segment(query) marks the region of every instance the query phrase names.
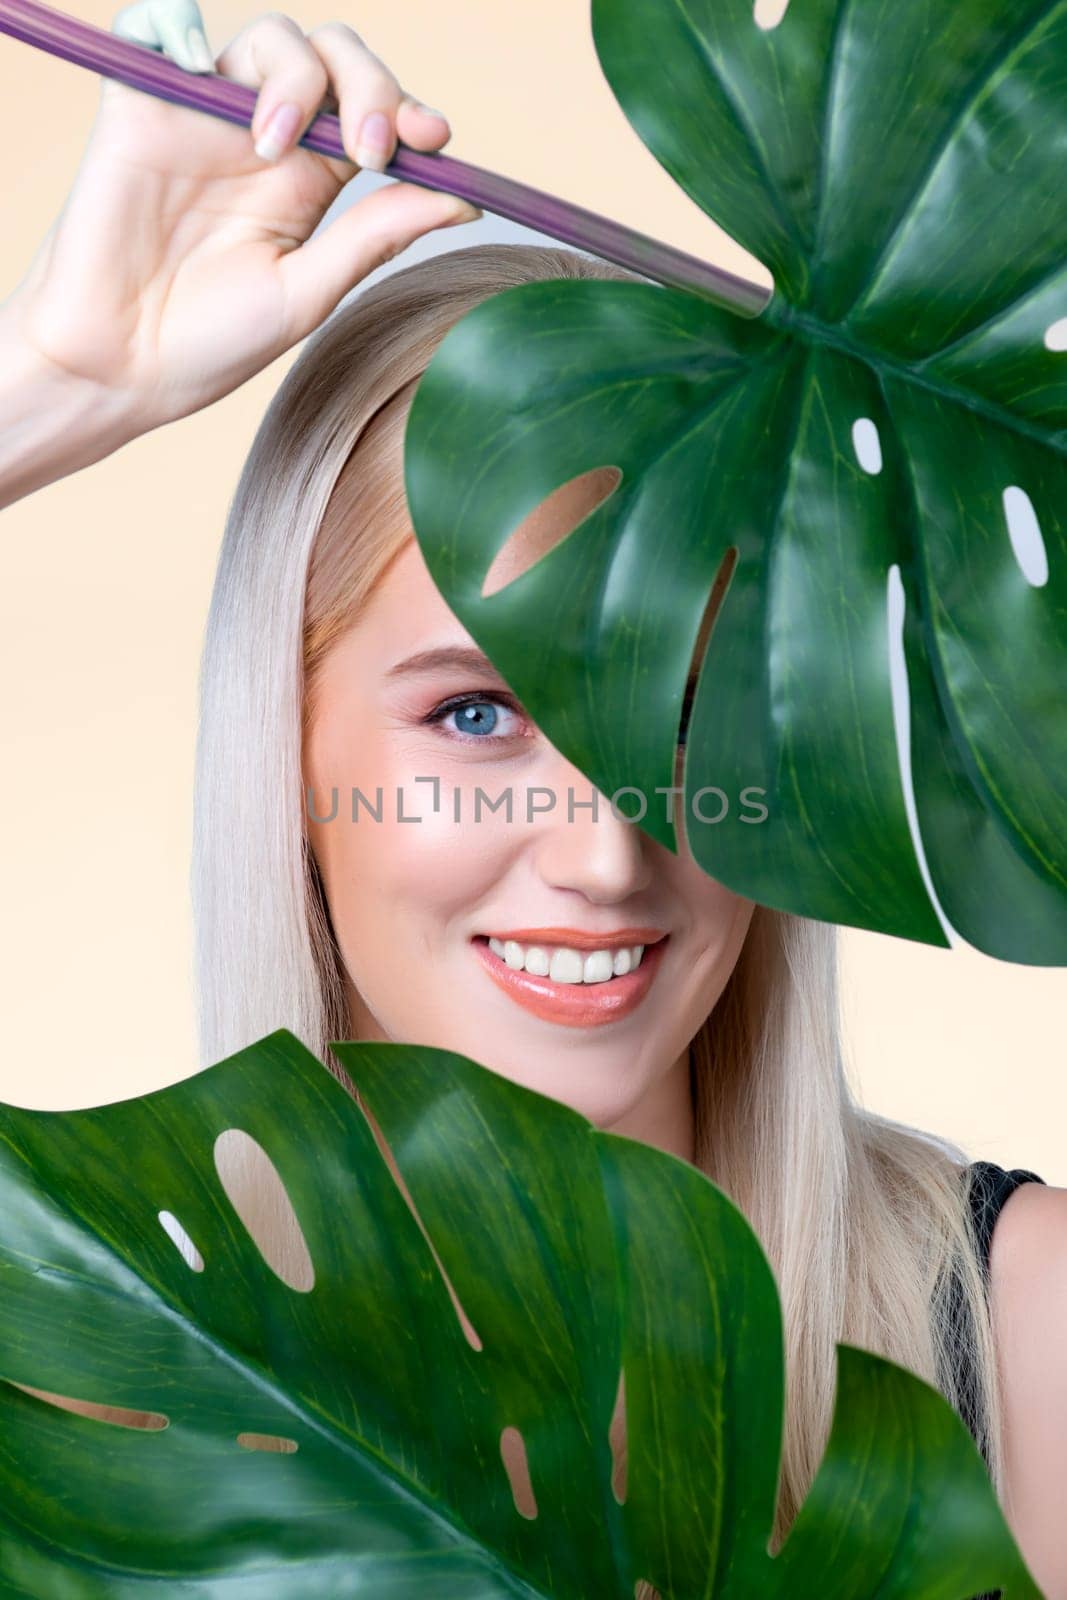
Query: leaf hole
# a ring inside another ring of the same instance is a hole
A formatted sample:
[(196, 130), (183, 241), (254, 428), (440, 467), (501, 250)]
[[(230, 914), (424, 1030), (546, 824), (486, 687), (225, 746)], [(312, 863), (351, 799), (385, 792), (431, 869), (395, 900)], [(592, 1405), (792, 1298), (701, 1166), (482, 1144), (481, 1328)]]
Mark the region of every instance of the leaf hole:
[(12, 1386), (57, 1408), (111, 1425), (148, 1431), (158, 1431), (169, 1427), (169, 1418), (165, 1415), (153, 1412), (136, 1410), (79, 1399), (13, 1382)]
[(483, 582), (481, 597), (487, 598), (499, 592), (524, 574), (576, 529), (615, 492), (622, 479), (621, 470), (613, 465), (591, 469), (559, 486), (530, 512), (510, 535), (494, 558)]
[(236, 1443), (243, 1449), (270, 1453), (295, 1453), (299, 1447), (297, 1442), (286, 1437), (250, 1432), (243, 1432), (237, 1435)]
[(1046, 328), (1044, 336), (1044, 345), (1052, 352), (1062, 352), (1067, 350), (1067, 316), (1055, 321)]
[(166, 1210), (158, 1212), (158, 1219), (166, 1232), (191, 1270), (201, 1273), (204, 1269), (204, 1260), (182, 1225), (172, 1213)]
[(695, 696), (717, 618), (737, 562), (738, 548), (731, 545), (724, 553), (707, 599), (692, 650), (678, 726), (675, 785), (680, 786), (688, 744), (688, 732)]
[(267, 1265), (292, 1290), (305, 1293), (314, 1287), (314, 1269), (304, 1235), (279, 1173), (264, 1149), (244, 1131), (234, 1128), (222, 1132), (215, 1141), (213, 1152), (217, 1174), (230, 1202)]
[(525, 1442), (521, 1433), (513, 1425), (503, 1428), (500, 1441), (501, 1456), (508, 1476), (516, 1509), (526, 1520), (535, 1520), (539, 1514), (530, 1478)]
[(1036, 511), (1028, 494), (1019, 486), (1010, 486), (1003, 491), (1003, 503), (1012, 549), (1021, 572), (1028, 583), (1035, 587), (1041, 587), (1047, 583), (1049, 575), (1048, 556)]
[(854, 420), (851, 432), (854, 451), (860, 465), (865, 472), (874, 475), (882, 471), (883, 462), (879, 431), (872, 419), (865, 417)]
[(897, 746), (898, 770), (911, 839), (925, 888), (950, 946), (956, 947), (961, 941), (946, 917), (935, 890), (926, 857), (919, 826), (912, 774), (910, 735), (910, 695), (904, 642), (906, 598), (899, 564), (894, 563), (889, 568), (887, 578), (887, 624), (890, 688)]
[(764, 31), (771, 31), (779, 26), (788, 8), (789, 0), (755, 0), (753, 16), (757, 27)]
[(361, 1096), (356, 1092), (355, 1097), (371, 1129), (374, 1138), (396, 1184), (426, 1241), (450, 1298), (462, 1331), (469, 1346), (476, 1351), (482, 1352), (483, 1343), (461, 1303), (448, 1274), (418, 1212), (391, 1150), (378, 1124)]
[(613, 1465), (611, 1486), (614, 1497), (620, 1505), (625, 1503), (627, 1483), (627, 1448), (624, 1373), (621, 1369), (613, 1412), (609, 1428), (609, 1440), (611, 1448)]

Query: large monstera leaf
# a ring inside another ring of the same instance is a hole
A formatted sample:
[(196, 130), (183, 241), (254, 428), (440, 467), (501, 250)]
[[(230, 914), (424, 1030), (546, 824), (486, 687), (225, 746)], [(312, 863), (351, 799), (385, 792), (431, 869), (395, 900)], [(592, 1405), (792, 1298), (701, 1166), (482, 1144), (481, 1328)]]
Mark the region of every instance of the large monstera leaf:
[[(415, 397), (406, 442), (407, 493), (419, 542), (440, 591), (554, 744), (657, 841), (678, 848), (667, 804), (686, 680), (718, 573), (726, 580), (694, 697), (684, 774), (686, 831), (697, 863), (732, 889), (777, 908), (935, 944), (947, 943), (912, 836), (916, 825), (934, 893), (950, 925), (981, 950), (1017, 962), (1067, 965), (1067, 353), (1067, 211), (1060, 182), (1067, 141), (1067, 6), (1040, 0), (794, 0), (777, 29), (757, 27), (751, 0), (592, 0), (594, 39), (608, 81), (641, 139), (690, 196), (773, 272), (775, 293), (756, 319), (745, 319), (694, 294), (639, 282), (554, 281), (519, 285), (477, 307), (446, 337)], [(489, 566), (522, 520), (563, 482), (608, 465), (622, 472), (616, 490), (540, 561), (498, 592), (482, 592)], [(897, 753), (892, 654), (905, 670), (911, 731)]]
[[(1007, 1600), (1038, 1597), (999, 1512), (978, 1451), (948, 1403), (919, 1379), (870, 1354), (840, 1346), (836, 1413), (823, 1467), (779, 1556), (768, 1556), (783, 1407), (782, 1324), (772, 1273), (742, 1215), (688, 1163), (596, 1128), (574, 1112), (442, 1049), (348, 1042), (333, 1047), (367, 1100), (419, 1215), (413, 1215), (355, 1101), (293, 1035), (282, 1029), (193, 1078), (139, 1099), (65, 1114), (0, 1107), (0, 1469), (0, 1595), (45, 1600), (131, 1600), (152, 1595), (251, 1600), (629, 1600), (643, 1577), (667, 1600), (959, 1600), (999, 1583)], [(244, 1136), (272, 1161), (307, 1250), (306, 1270), (271, 1268), (249, 1235), (216, 1165), (220, 1141)], [(25, 1389), (151, 1414), (156, 1428), (125, 1426), (62, 1409)], [(608, 1434), (623, 1372), (629, 1457), (620, 1502)], [(500, 1445), (505, 1428), (522, 1434), (533, 1505), (512, 1487)]]

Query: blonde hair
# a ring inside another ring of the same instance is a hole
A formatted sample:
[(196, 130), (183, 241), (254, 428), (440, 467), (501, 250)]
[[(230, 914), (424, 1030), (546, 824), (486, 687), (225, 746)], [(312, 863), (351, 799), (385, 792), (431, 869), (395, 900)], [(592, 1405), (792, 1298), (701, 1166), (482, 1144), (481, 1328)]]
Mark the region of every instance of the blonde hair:
[[(347, 1084), (329, 1044), (350, 1034), (341, 968), (305, 824), (302, 748), (318, 668), (410, 535), (402, 475), (403, 430), (414, 388), (447, 330), (479, 301), (517, 283), (554, 278), (632, 279), (629, 273), (563, 248), (488, 244), (446, 253), (395, 272), (343, 307), (310, 339), (284, 380), (257, 432), (229, 512), (206, 631), (196, 765), (192, 880), (201, 1059), (208, 1066), (282, 1026), (290, 1029)], [(861, 1110), (850, 1097), (838, 1035), (836, 928), (759, 905), (727, 988), (691, 1044), (697, 1166), (735, 1200), (758, 1234), (777, 1278), (786, 1329), (787, 1408), (775, 1544), (779, 1543), (807, 1492), (825, 1446), (835, 1389), (835, 1344), (841, 1340), (878, 1352), (937, 1385), (959, 1409), (951, 1344), (965, 1338), (977, 1373), (984, 1446), (996, 1484), (1000, 1482), (999, 1407), (992, 1333), (983, 1281), (973, 1248), (960, 1163), (935, 1141)], [(956, 1281), (967, 1320), (951, 1315), (946, 1286)]]

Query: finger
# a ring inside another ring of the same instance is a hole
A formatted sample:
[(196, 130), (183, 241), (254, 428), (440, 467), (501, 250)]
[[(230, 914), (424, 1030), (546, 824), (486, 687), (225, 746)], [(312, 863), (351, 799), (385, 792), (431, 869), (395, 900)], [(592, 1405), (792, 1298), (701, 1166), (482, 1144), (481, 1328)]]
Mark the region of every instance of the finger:
[(215, 72), (215, 60), (208, 41), (200, 9), (195, 0), (148, 0), (158, 18), (160, 41), (164, 52), (193, 72)]
[(270, 12), (258, 18), (238, 34), (217, 58), (217, 70), (235, 81), (259, 90), (251, 125), (251, 137), (258, 157), (274, 162), (297, 143), (318, 111), (329, 88), (326, 67), (296, 22), (280, 12)]
[(336, 307), (343, 296), (377, 267), (389, 261), (426, 232), (480, 219), (482, 212), (454, 196), (405, 182), (384, 184), (347, 209), (326, 228), (277, 262), (294, 323), (293, 342), (317, 327)]
[(382, 172), (394, 156), (398, 137), (397, 116), (404, 94), (394, 75), (366, 45), (357, 33), (344, 23), (332, 21), (312, 29), (307, 38), (326, 66), (332, 92), (337, 97), (341, 136), (346, 154), (357, 166)]
[(203, 20), (196, 0), (137, 0), (117, 12), (110, 29), (117, 35), (160, 51), (187, 70), (195, 72), (209, 72), (214, 70), (214, 59), (204, 31)]
[(397, 129), (400, 140), (409, 147), (420, 150), (435, 150), (446, 144), (451, 137), (451, 128), (445, 115), (426, 106), (409, 94), (404, 94), (397, 112)]

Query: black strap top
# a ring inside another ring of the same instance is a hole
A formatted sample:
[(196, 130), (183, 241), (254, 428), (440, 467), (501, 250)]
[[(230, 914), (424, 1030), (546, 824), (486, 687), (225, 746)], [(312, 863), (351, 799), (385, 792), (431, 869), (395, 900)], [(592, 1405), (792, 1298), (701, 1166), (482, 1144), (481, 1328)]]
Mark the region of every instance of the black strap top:
[[(1020, 1185), (1027, 1182), (1045, 1182), (1039, 1176), (1025, 1169), (1007, 1170), (991, 1162), (978, 1161), (966, 1168), (963, 1175), (968, 1184), (968, 1197), (976, 1251), (988, 1292), (991, 1243), (997, 1219), (1006, 1202)], [(976, 1438), (979, 1418), (977, 1375), (964, 1345), (960, 1342), (955, 1353), (957, 1378), (961, 1400), (961, 1415)], [(964, 1317), (957, 1287), (954, 1282), (950, 1298), (956, 1327), (962, 1332)], [(1001, 1600), (1001, 1590), (980, 1596), (975, 1600)]]
[(1045, 1182), (1038, 1175), (1025, 1169), (1006, 1170), (991, 1162), (977, 1161), (966, 1170), (970, 1181), (968, 1194), (975, 1231), (976, 1245), (982, 1266), (988, 1282), (989, 1261), (993, 1232), (999, 1213), (1016, 1188), (1027, 1182)]
[[(1025, 1169), (1007, 1170), (989, 1161), (976, 1161), (965, 1169), (962, 1176), (966, 1183), (975, 1248), (987, 1291), (989, 1287), (990, 1255), (994, 1229), (1000, 1213), (1009, 1198), (1022, 1183), (1043, 1181), (1039, 1176)], [(955, 1360), (957, 1379), (961, 1401), (960, 1411), (971, 1432), (977, 1437), (979, 1421), (977, 1376), (967, 1349), (966, 1336), (968, 1331), (957, 1283), (950, 1285), (950, 1313), (957, 1337)]]

